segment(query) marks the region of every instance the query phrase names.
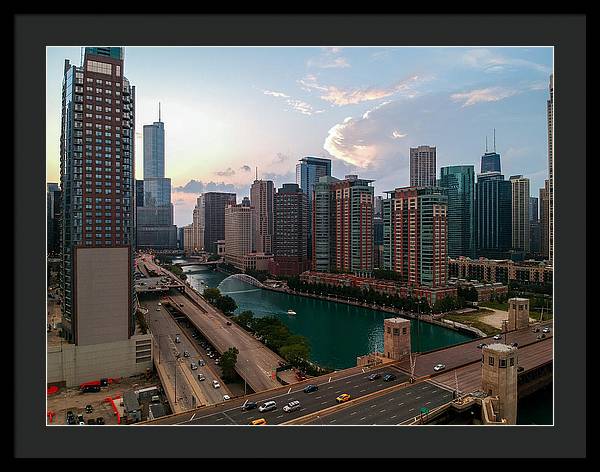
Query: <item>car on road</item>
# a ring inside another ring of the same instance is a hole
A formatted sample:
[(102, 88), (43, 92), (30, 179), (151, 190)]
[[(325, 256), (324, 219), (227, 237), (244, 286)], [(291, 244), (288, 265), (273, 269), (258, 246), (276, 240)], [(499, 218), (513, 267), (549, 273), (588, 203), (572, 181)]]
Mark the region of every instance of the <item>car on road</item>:
[(85, 406), (85, 410), (88, 414), (93, 412), (93, 408), (91, 404), (89, 404)]
[(184, 351), (184, 357), (190, 357), (190, 353), (188, 351)]
[(213, 388), (220, 388), (220, 384), (217, 380), (213, 380)]
[(180, 340), (180, 336), (178, 335), (176, 335), (175, 339), (175, 343), (179, 343), (181, 342)]
[(182, 303), (179, 304), (180, 307), (184, 307), (184, 304)]
[(521, 372), (524, 371), (524, 367), (520, 366), (517, 366), (517, 372)]
[(266, 425), (267, 423), (267, 422), (264, 418), (261, 418), (254, 420), (249, 424), (254, 425)]
[(478, 350), (479, 349), (483, 349), (482, 348), (488, 345), (485, 343), (481, 343), (477, 345)]
[(191, 370), (197, 370), (198, 368), (198, 367), (193, 361), (190, 365)]
[(518, 343), (516, 342), (514, 342), (510, 345), (513, 347), (518, 347)]
[(156, 311), (160, 312), (161, 310), (159, 306), (158, 308), (157, 306)]
[(157, 303), (158, 306), (162, 306), (162, 303), (160, 302)]
[(225, 394), (224, 396), (223, 394), (223, 400), (226, 401), (230, 400), (231, 397), (229, 395)]
[(300, 409), (301, 405), (299, 401), (295, 400), (290, 402), (282, 408), (286, 412), (291, 412)]
[(203, 360), (199, 360), (198, 363), (199, 366), (202, 367), (206, 365), (206, 362)]
[(103, 417), (97, 417), (96, 420), (96, 424), (99, 425), (104, 425), (105, 423), (105, 421)]
[(550, 332), (550, 328), (548, 327), (544, 327), (542, 331), (544, 333), (548, 333)]
[(310, 393), (318, 390), (318, 386), (313, 384), (309, 384), (311, 385), (308, 385), (303, 389), (304, 393)]
[(227, 326), (231, 326), (232, 323), (229, 321), (227, 321), (226, 324)]
[(343, 403), (349, 401), (351, 397), (350, 394), (344, 393), (343, 393), (336, 398), (336, 402), (339, 403)]
[(496, 340), (500, 340), (502, 338), (501, 334), (498, 334), (494, 336), (493, 339)]
[(276, 402), (274, 401), (268, 401), (259, 407), (259, 410), (260, 412), (271, 411), (277, 408)]
[(379, 373), (374, 373), (366, 377), (369, 379), (367, 380), (373, 381), (380, 378), (381, 376), (381, 374)]
[(436, 364), (433, 368), (434, 371), (440, 371), (444, 369), (445, 369), (446, 366), (445, 365), (440, 363), (441, 364)]
[(241, 409), (245, 411), (246, 411), (257, 408), (258, 406), (258, 404), (256, 402), (252, 401), (248, 401), (242, 405)]
[(220, 363), (219, 359), (216, 359), (215, 362), (216, 365), (219, 365)]
[(387, 382), (392, 381), (396, 379), (396, 375), (392, 374), (393, 373), (387, 373), (383, 378), (384, 381)]
[(198, 374), (197, 377), (198, 381), (203, 381), (207, 379), (205, 377), (204, 374)]
[(540, 328), (538, 327), (536, 327), (532, 329), (532, 332), (536, 333), (540, 331)]
[(536, 338), (537, 339), (543, 339), (547, 336), (543, 333), (539, 334), (538, 334)]

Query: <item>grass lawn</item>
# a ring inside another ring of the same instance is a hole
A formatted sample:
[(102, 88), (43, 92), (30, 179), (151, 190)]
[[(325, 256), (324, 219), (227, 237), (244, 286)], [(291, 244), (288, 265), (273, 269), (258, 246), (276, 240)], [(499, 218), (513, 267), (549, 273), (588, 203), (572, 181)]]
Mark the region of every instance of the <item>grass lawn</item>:
[[(491, 308), (497, 310), (508, 311), (508, 302), (487, 301), (485, 302), (480, 302), (478, 306)], [(539, 320), (541, 311), (535, 310), (530, 309), (530, 318), (535, 318), (533, 319)], [(543, 320), (547, 320), (552, 319), (553, 314), (546, 311), (544, 311)]]
[(443, 318), (451, 321), (455, 321), (463, 324), (471, 326), (480, 330), (489, 335), (493, 335), (497, 334), (501, 332), (501, 330), (492, 326), (482, 322), (481, 319), (483, 317), (489, 315), (490, 312), (483, 310), (478, 310), (477, 312), (473, 312), (466, 314), (450, 314), (445, 316)]

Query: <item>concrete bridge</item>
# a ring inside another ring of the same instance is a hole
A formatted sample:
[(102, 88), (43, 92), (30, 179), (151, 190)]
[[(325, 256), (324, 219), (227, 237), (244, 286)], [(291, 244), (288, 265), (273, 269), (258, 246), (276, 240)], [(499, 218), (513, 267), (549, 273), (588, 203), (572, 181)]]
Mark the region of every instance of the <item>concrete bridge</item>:
[(200, 260), (196, 261), (178, 262), (175, 262), (174, 265), (176, 265), (180, 267), (193, 266), (215, 266), (222, 263), (224, 261), (221, 259), (214, 261), (204, 261)]
[(249, 275), (245, 274), (233, 274), (221, 281), (217, 288), (221, 288), (224, 283), (228, 280), (239, 280), (243, 282), (254, 286), (260, 288), (265, 288), (265, 285), (255, 278)]

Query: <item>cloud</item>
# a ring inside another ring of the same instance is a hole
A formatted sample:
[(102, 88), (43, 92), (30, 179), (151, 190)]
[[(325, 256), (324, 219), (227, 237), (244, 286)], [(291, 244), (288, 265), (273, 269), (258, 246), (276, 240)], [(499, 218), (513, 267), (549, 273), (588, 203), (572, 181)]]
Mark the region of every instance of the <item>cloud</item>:
[(266, 95), (272, 96), (279, 99), (283, 99), (290, 109), (298, 112), (302, 114), (310, 116), (316, 114), (324, 112), (324, 110), (315, 110), (312, 105), (304, 101), (290, 97), (290, 96), (282, 92), (275, 92), (267, 90), (263, 90), (263, 93)]
[(395, 130), (392, 133), (392, 137), (395, 139), (400, 139), (405, 137), (409, 135), (405, 133), (400, 133), (399, 131)]
[(249, 172), (251, 171), (251, 167), (247, 165), (243, 165), (240, 169), (241, 170), (244, 172)]
[(462, 59), (465, 64), (471, 67), (481, 69), (488, 73), (501, 72), (512, 69), (521, 68), (529, 68), (548, 75), (552, 71), (547, 66), (523, 59), (517, 58), (513, 58), (502, 55), (495, 51), (483, 48), (469, 50), (463, 54)]
[(215, 182), (211, 181), (206, 183), (192, 179), (187, 183), (183, 186), (175, 187), (173, 190), (174, 193), (184, 193), (199, 194), (209, 191), (236, 192), (236, 185), (230, 184), (223, 182)]
[(417, 75), (413, 75), (394, 84), (388, 87), (370, 87), (362, 88), (342, 89), (335, 86), (324, 86), (318, 83), (317, 78), (313, 75), (308, 75), (298, 81), (303, 89), (309, 91), (316, 90), (321, 92), (320, 98), (334, 105), (339, 106), (353, 104), (385, 98), (398, 94), (405, 97), (414, 98), (418, 93), (415, 87), (426, 79)]
[(229, 166), (226, 170), (222, 171), (215, 171), (214, 173), (219, 176), (229, 177), (235, 175), (235, 171), (230, 167)]
[(307, 66), (327, 69), (330, 68), (346, 68), (350, 67), (350, 65), (345, 57), (337, 55), (342, 51), (342, 47), (326, 47), (322, 49), (322, 54), (316, 58), (312, 58), (307, 61)]
[(473, 90), (466, 92), (452, 94), (451, 99), (456, 102), (462, 102), (462, 107), (471, 106), (483, 102), (494, 102), (502, 100), (518, 94), (520, 90), (506, 88), (504, 87), (497, 86)]

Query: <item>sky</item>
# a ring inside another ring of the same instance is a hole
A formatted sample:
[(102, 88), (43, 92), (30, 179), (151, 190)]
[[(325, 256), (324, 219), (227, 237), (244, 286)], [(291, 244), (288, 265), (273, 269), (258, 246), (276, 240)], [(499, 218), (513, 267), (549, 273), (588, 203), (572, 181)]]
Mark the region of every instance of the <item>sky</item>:
[[(276, 187), (295, 181), (295, 165), (304, 155), (332, 158), (332, 174), (340, 179), (351, 173), (374, 181), (375, 195), (409, 184), (409, 147), (428, 145), (437, 147), (437, 176), (441, 166), (472, 164), (479, 173), (481, 155), (485, 152), (486, 138), (491, 152), (493, 129), (496, 133), (496, 150), (501, 156), (502, 171), (506, 178), (519, 173), (530, 179), (530, 194), (536, 197), (548, 176), (546, 107), (549, 77), (553, 70), (553, 49), (549, 47), (125, 47), (124, 74), (136, 88), (136, 179), (143, 179), (142, 126), (158, 120), (158, 102), (165, 128), (165, 173), (172, 181), (175, 225), (181, 226), (191, 223), (196, 197), (205, 190), (236, 191), (239, 201), (247, 195), (258, 171), (259, 178), (273, 180)], [(65, 59), (81, 65), (81, 47), (47, 47), (46, 124), (47, 182), (58, 182), (62, 79)]]

